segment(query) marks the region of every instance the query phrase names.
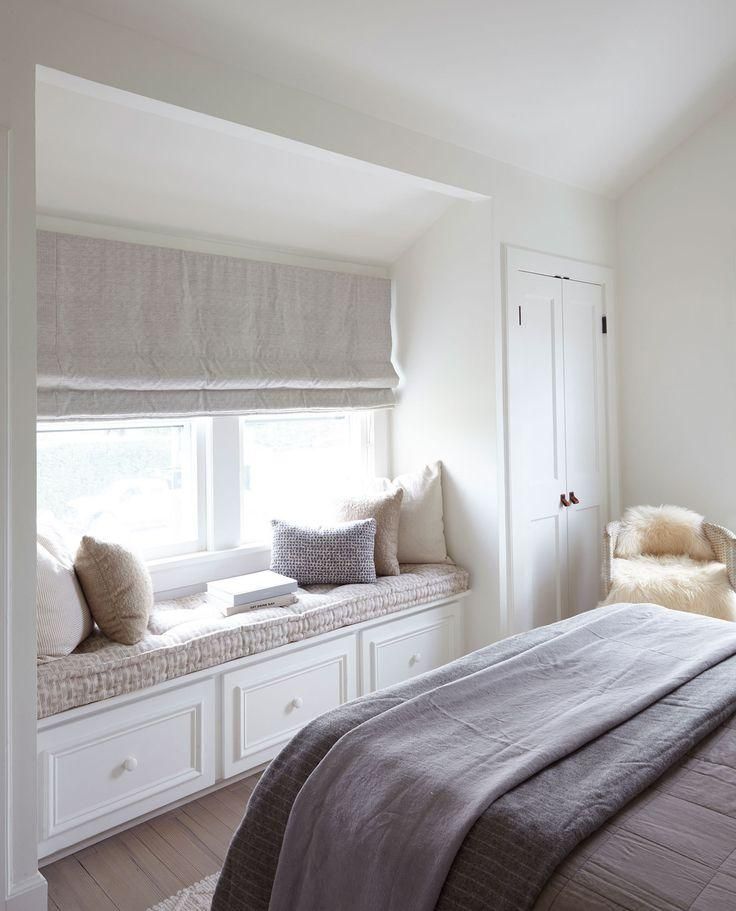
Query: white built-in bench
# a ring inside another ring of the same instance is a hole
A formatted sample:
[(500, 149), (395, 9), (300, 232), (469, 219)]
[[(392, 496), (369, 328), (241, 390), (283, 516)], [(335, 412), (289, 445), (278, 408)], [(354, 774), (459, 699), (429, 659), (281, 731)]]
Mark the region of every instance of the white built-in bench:
[(468, 573), (452, 564), (404, 565), (400, 576), (382, 577), (373, 585), (315, 586), (300, 590), (298, 604), (224, 617), (202, 594), (155, 605), (145, 639), (133, 647), (113, 643), (97, 632), (69, 656), (38, 664), (39, 854), (43, 859), (52, 857), (237, 776), (251, 772), (270, 760), (300, 727), (318, 715), (361, 694), (382, 688), (445, 664), (463, 653), (461, 599), (468, 592)]

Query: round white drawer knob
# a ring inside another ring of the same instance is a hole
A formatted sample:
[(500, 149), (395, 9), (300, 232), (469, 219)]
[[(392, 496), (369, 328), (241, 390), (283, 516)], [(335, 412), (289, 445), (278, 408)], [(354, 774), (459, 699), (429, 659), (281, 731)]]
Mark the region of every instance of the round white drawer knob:
[(410, 664), (414, 664), (418, 663), (421, 659), (421, 653), (415, 653), (411, 656), (410, 663)]
[(292, 704), (293, 708), (298, 709), (302, 707), (303, 705), (303, 699), (300, 697), (295, 697), (292, 701), (291, 706)]
[(132, 772), (137, 768), (138, 764), (138, 760), (133, 757), (129, 757), (124, 761), (123, 766), (126, 771)]

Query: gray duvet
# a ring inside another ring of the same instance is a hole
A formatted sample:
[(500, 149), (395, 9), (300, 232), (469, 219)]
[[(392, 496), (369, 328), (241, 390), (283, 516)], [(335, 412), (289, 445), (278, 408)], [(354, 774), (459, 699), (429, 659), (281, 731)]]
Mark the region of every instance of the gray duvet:
[[(707, 878), (664, 845), (652, 861), (654, 822), (633, 849), (624, 824), (640, 826), (638, 803), (629, 806), (624, 821), (606, 822), (651, 783), (677, 781), (677, 772), (660, 776), (736, 710), (736, 626), (646, 606), (608, 608), (492, 646), (440, 671), (344, 707), (309, 726), (272, 764), (253, 796), (244, 821), (235, 838), (213, 904), (213, 911), (243, 909), (285, 911), (480, 909), (579, 908), (688, 908), (695, 897), (715, 888), (728, 895), (728, 873)], [(630, 885), (596, 857), (606, 849), (624, 865), (641, 856), (648, 859)], [(598, 849), (582, 863), (587, 847), (577, 845), (592, 832)], [(697, 831), (689, 840), (703, 854), (705, 842)], [(654, 792), (639, 801), (650, 810), (657, 802)], [(669, 855), (675, 857), (676, 875), (665, 872)], [(722, 864), (723, 845), (711, 853)], [(678, 829), (669, 822), (660, 839)], [(666, 902), (654, 890), (673, 892)]]

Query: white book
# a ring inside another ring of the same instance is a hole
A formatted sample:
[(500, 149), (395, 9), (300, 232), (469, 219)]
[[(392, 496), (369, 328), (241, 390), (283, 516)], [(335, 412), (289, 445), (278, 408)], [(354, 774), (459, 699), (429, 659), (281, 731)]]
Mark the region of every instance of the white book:
[(245, 604), (235, 605), (223, 599), (218, 595), (214, 593), (210, 593), (210, 598), (220, 609), (225, 616), (231, 616), (243, 612), (247, 612), (259, 609), (274, 607), (285, 607), (298, 602), (298, 597), (293, 593), (273, 597)]
[(208, 583), (207, 590), (233, 606), (246, 605), (288, 594), (294, 593), (298, 587), (297, 581), (289, 577), (267, 570), (224, 579)]

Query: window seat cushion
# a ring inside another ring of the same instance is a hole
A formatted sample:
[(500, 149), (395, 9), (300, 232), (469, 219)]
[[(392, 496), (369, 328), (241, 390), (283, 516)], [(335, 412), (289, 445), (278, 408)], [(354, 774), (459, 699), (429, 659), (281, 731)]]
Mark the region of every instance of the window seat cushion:
[(43, 718), (79, 706), (150, 687), (158, 683), (354, 624), (468, 590), (468, 572), (452, 564), (403, 564), (399, 576), (379, 577), (375, 584), (315, 585), (298, 590), (299, 602), (286, 608), (267, 608), (226, 617), (202, 594), (155, 604), (146, 635), (139, 643), (129, 646), (113, 642), (97, 630), (70, 654), (62, 658), (38, 661), (38, 718)]

